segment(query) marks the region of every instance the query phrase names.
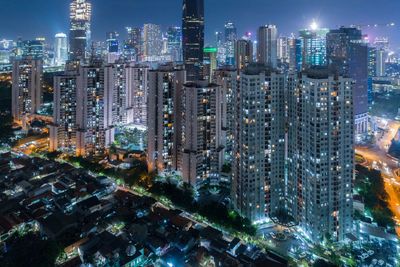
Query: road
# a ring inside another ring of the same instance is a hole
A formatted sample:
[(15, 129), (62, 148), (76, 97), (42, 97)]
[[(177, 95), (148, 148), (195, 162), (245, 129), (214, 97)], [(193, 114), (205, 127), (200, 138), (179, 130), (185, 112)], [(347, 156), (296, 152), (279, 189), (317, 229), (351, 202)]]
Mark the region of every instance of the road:
[[(379, 124), (379, 127), (385, 130), (382, 134), (378, 134), (375, 138), (374, 144), (368, 145), (357, 145), (355, 151), (358, 154), (362, 155), (367, 161), (367, 166), (380, 170), (385, 183), (385, 188), (389, 196), (389, 202), (388, 200), (389, 207), (395, 215), (394, 219), (397, 221), (400, 217), (400, 177), (394, 174), (395, 170), (397, 170), (399, 166), (399, 161), (387, 155), (387, 151), (393, 138), (398, 138), (398, 130), (400, 126), (400, 122), (387, 120), (374, 117)], [(396, 230), (398, 235), (400, 236), (400, 227), (397, 227)]]

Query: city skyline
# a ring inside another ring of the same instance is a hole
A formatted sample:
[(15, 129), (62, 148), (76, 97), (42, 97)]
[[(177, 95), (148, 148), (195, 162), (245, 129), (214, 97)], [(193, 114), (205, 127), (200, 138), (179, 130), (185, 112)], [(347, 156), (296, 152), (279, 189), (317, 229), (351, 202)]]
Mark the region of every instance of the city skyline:
[[(234, 0), (234, 4), (229, 5), (229, 10), (225, 10), (227, 0), (222, 0), (215, 3), (210, 0), (205, 0), (205, 18), (207, 22), (205, 30), (206, 43), (211, 45), (214, 41), (215, 30), (222, 30), (225, 23), (231, 21), (237, 26), (239, 37), (249, 30), (255, 36), (259, 25), (272, 24), (277, 24), (278, 34), (288, 35), (292, 33), (297, 33), (299, 29), (306, 28), (315, 20), (321, 27), (336, 28), (340, 26), (378, 24), (380, 27), (362, 27), (363, 33), (368, 34), (372, 40), (378, 36), (388, 36), (392, 44), (397, 47), (400, 43), (400, 39), (395, 33), (399, 23), (395, 10), (400, 9), (400, 4), (393, 1), (386, 1), (377, 9), (373, 1), (363, 2), (361, 7), (359, 1), (349, 3), (343, 0), (337, 1), (328, 0), (323, 2), (314, 0), (303, 3), (292, 0), (286, 0), (283, 4), (273, 3), (267, 4), (262, 0), (254, 0), (247, 4), (245, 11), (239, 0)], [(155, 0), (151, 2), (137, 1), (126, 1), (118, 0), (110, 2), (103, 0), (93, 1), (92, 32), (93, 40), (104, 40), (104, 32), (115, 31), (122, 33), (121, 39), (125, 38), (125, 26), (141, 26), (146, 23), (161, 24), (163, 32), (170, 25), (180, 25), (181, 7), (181, 1), (165, 1)], [(69, 23), (68, 5), (70, 1), (59, 1), (41, 0), (41, 5), (46, 5), (45, 9), (37, 8), (37, 3), (25, 0), (18, 2), (7, 0), (0, 3), (1, 16), (0, 39), (16, 39), (19, 35), (26, 39), (33, 39), (42, 36), (52, 40), (55, 34), (61, 32), (68, 33)], [(380, 26), (394, 22), (396, 26), (388, 27)], [(31, 27), (26, 27), (25, 21), (29, 17)], [(138, 14), (133, 11), (140, 10)], [(119, 15), (114, 15), (110, 10)], [(30, 28), (35, 28), (34, 33)]]

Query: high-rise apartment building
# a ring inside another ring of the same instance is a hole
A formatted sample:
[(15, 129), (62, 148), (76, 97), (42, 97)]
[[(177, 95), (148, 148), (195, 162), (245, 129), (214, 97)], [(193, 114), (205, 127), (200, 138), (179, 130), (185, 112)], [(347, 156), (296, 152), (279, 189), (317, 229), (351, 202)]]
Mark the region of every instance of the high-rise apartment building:
[(126, 27), (127, 33), (127, 40), (125, 40), (124, 49), (124, 56), (129, 59), (133, 59), (134, 61), (138, 61), (139, 57), (143, 55), (144, 51), (143, 36), (143, 29), (139, 27)]
[(40, 108), (42, 101), (42, 83), (43, 65), (43, 61), (39, 59), (35, 59), (27, 57), (20, 60), (14, 60), (12, 74), (12, 115), (15, 122), (21, 125), (25, 128), (25, 124), (29, 116), (35, 114)]
[(354, 82), (353, 90), (355, 134), (366, 134), (368, 131), (368, 47), (363, 41), (362, 31), (355, 28), (341, 28), (336, 30), (332, 30), (326, 35), (327, 43), (327, 58), (329, 70), (336, 72), (340, 75), (352, 78)]
[(233, 141), (232, 188), (231, 196), (233, 205), (239, 213), (253, 221), (263, 221), (267, 216), (271, 217), (284, 208), (285, 186), (285, 177), (284, 173), (285, 167), (285, 85), (285, 75), (276, 73), (263, 65), (251, 65), (240, 73), (234, 95), (235, 111), (235, 126), (233, 130)]
[(194, 81), (198, 80), (202, 78), (203, 70), (203, 59), (204, 37), (204, 0), (183, 0), (182, 29), (182, 39), (183, 59), (185, 67), (187, 74), (187, 81)]
[(70, 22), (69, 45), (70, 60), (80, 60), (84, 59), (88, 55), (91, 33), (90, 27), (91, 15), (91, 3), (85, 0), (74, 0), (70, 5)]
[(275, 68), (277, 65), (277, 49), (278, 33), (277, 29), (275, 25), (267, 25), (259, 27), (257, 35), (257, 62)]
[(129, 118), (132, 118), (132, 123), (143, 126), (147, 126), (147, 108), (148, 90), (149, 66), (142, 64), (130, 65), (127, 69), (127, 82), (128, 90), (132, 96), (132, 98), (128, 100), (132, 103), (129, 108), (133, 110), (128, 110), (129, 114)]
[(143, 32), (144, 56), (148, 57), (159, 56), (161, 55), (162, 47), (162, 38), (161, 27), (160, 25), (152, 24), (145, 24), (143, 28)]
[(149, 91), (147, 111), (148, 117), (147, 135), (149, 140), (147, 148), (148, 158), (148, 162), (150, 169), (157, 168), (158, 171), (169, 173), (180, 170), (181, 162), (182, 127), (181, 123), (182, 113), (182, 104), (181, 99), (183, 91), (183, 86), (185, 82), (185, 72), (183, 68), (175, 66), (171, 65), (160, 66), (157, 70), (151, 70), (149, 73)]
[(306, 72), (301, 73), (298, 77), (294, 75), (289, 78), (288, 95), (288, 145), (287, 168), (287, 200), (288, 214), (314, 242), (321, 242), (327, 232), (336, 240), (343, 240), (346, 233), (350, 233), (353, 227), (352, 222), (353, 209), (352, 196), (353, 188), (352, 184), (354, 164), (354, 143), (352, 79), (332, 74), (326, 69), (317, 69), (311, 68)]
[(222, 149), (221, 124), (221, 107), (219, 104), (221, 101), (220, 87), (207, 81), (198, 81), (198, 82), (185, 84), (182, 99), (183, 106), (182, 107), (182, 138), (183, 142), (182, 155), (182, 177), (184, 182), (189, 184), (197, 189), (203, 184), (208, 182), (214, 184), (218, 182), (219, 177), (220, 159)]
[(78, 129), (77, 120), (78, 110), (81, 111), (82, 109), (77, 107), (79, 86), (81, 86), (81, 82), (79, 74), (79, 64), (67, 63), (65, 71), (63, 74), (55, 76), (54, 81), (54, 100), (53, 117), (54, 123), (50, 127), (50, 151), (62, 151), (66, 153), (76, 154), (77, 142), (77, 135)]
[(68, 59), (68, 48), (67, 35), (63, 33), (59, 33), (55, 35), (54, 57), (54, 61), (55, 65), (60, 66), (65, 64)]
[(251, 63), (253, 62), (253, 44), (251, 40), (236, 40), (235, 43), (234, 51), (235, 57), (235, 65), (237, 70), (240, 70), (247, 67)]

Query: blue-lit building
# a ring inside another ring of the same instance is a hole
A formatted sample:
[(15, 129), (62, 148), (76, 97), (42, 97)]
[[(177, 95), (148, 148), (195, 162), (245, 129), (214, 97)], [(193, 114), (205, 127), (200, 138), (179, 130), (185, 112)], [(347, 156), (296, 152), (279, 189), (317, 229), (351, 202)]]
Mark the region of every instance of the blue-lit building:
[(26, 56), (31, 57), (34, 59), (43, 59), (44, 57), (44, 45), (42, 41), (40, 40), (28, 40), (23, 42), (23, 56)]
[(328, 68), (338, 74), (352, 78), (354, 82), (353, 91), (354, 123), (355, 134), (365, 134), (368, 130), (368, 46), (363, 42), (363, 38), (361, 30), (354, 28), (343, 28), (332, 30), (326, 35)]
[(326, 35), (329, 31), (329, 29), (321, 28), (322, 29), (310, 30), (307, 29), (299, 31), (299, 37), (296, 41), (296, 68), (298, 72), (305, 70), (313, 66), (327, 66), (326, 47)]
[(108, 32), (107, 31), (106, 36), (107, 49), (109, 53), (118, 53), (119, 49), (119, 43), (118, 39), (119, 35), (118, 32)]

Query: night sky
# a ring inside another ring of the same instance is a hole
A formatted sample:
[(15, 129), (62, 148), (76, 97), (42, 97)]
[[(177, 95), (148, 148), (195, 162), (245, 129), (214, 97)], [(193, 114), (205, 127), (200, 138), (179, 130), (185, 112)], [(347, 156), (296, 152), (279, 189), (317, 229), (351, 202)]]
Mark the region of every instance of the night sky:
[[(265, 24), (276, 24), (280, 33), (289, 34), (307, 26), (315, 19), (322, 26), (333, 28), (343, 25), (357, 24), (396, 23), (394, 28), (381, 27), (376, 30), (368, 32), (373, 38), (377, 35), (389, 36), (393, 44), (400, 45), (400, 18), (399, 14), (400, 6), (400, 1), (396, 0), (257, 0), (205, 0), (206, 26), (206, 42), (212, 42), (214, 30), (222, 30), (225, 22), (230, 20), (237, 25), (239, 38), (244, 32), (249, 31), (254, 34), (258, 26)], [(126, 26), (138, 26), (148, 22), (162, 24), (164, 28), (169, 25), (181, 25), (181, 8), (182, 0), (91, 0), (93, 8), (92, 17), (92, 27), (93, 39), (102, 41), (105, 37), (105, 32), (116, 30), (121, 33), (121, 38), (125, 38), (125, 33), (122, 29)], [(0, 39), (15, 39), (19, 36), (28, 39), (40, 36), (51, 38), (58, 32), (68, 33), (69, 13), (69, 0), (0, 0)]]

